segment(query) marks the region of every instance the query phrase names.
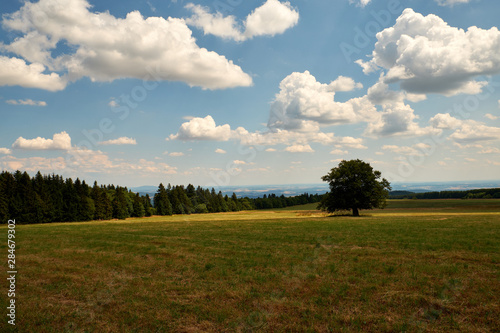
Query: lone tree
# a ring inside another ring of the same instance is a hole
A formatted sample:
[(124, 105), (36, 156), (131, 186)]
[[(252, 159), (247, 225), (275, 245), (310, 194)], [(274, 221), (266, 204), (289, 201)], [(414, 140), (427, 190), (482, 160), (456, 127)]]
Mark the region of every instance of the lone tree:
[(382, 172), (373, 170), (369, 163), (357, 159), (348, 161), (343, 160), (339, 163), (338, 167), (332, 168), (328, 174), (322, 177), (322, 180), (328, 182), (330, 187), (330, 192), (325, 195), (318, 208), (327, 211), (331, 213), (339, 210), (353, 210), (353, 216), (359, 216), (359, 210), (363, 209), (384, 208), (391, 188), (389, 182), (383, 178), (380, 180)]

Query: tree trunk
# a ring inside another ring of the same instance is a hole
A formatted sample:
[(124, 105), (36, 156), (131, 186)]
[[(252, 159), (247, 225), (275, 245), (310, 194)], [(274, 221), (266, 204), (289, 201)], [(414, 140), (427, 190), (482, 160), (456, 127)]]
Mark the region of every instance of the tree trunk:
[(359, 212), (358, 208), (354, 208), (352, 209), (353, 211), (353, 216), (359, 217)]

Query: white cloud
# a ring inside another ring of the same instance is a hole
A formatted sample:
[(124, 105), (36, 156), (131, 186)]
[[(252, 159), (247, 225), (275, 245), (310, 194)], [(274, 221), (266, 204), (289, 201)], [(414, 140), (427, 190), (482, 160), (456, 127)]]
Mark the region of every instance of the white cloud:
[(350, 5), (351, 4), (355, 4), (356, 6), (364, 8), (367, 5), (372, 1), (370, 0), (349, 0)]
[(3, 68), (0, 72), (0, 86), (21, 86), (25, 88), (34, 88), (43, 89), (51, 91), (59, 91), (64, 89), (67, 83), (66, 79), (61, 77), (56, 73), (44, 74), (46, 69), (44, 65), (37, 63), (27, 64), (23, 59), (15, 58), (10, 58), (0, 55), (0, 68)]
[(20, 137), (13, 143), (12, 147), (18, 149), (41, 150), (71, 150), (71, 139), (69, 135), (64, 131), (63, 132), (54, 134), (52, 139), (47, 139), (39, 137), (32, 139), (27, 139)]
[(273, 148), (268, 148), (264, 151), (269, 152), (276, 152), (277, 150)]
[(469, 27), (466, 31), (450, 26), (438, 16), (432, 14), (425, 16), (407, 8), (396, 21), (395, 25), (382, 31), (377, 34), (377, 41), (369, 63), (360, 63), (367, 70), (379, 67), (388, 71), (382, 78), (385, 83), (392, 83), (399, 82), (401, 87), (408, 92), (420, 94), (433, 93), (440, 93), (448, 96), (460, 93), (474, 94), (479, 93), (486, 82), (476, 81), (476, 77), (482, 75), (492, 75), (500, 72), (500, 32), (496, 27), (486, 30), (475, 27)]
[(285, 148), (285, 151), (295, 153), (312, 153), (315, 151), (309, 146), (311, 145), (294, 145)]
[(184, 153), (182, 152), (173, 152), (169, 154), (169, 156), (176, 157), (180, 157), (184, 156)]
[(231, 127), (227, 124), (221, 126), (217, 126), (213, 118), (209, 115), (204, 118), (194, 118), (187, 122), (183, 123), (179, 129), (178, 133), (175, 135), (170, 135), (170, 139), (182, 140), (184, 141), (199, 140), (228, 141), (231, 137)]
[(101, 145), (135, 145), (137, 144), (136, 139), (125, 137), (119, 137), (121, 138), (109, 140), (101, 142), (98, 143)]
[(463, 121), (453, 117), (448, 113), (444, 114), (438, 113), (428, 121), (433, 127), (440, 129), (451, 129), (459, 127), (463, 122)]
[(338, 139), (334, 140), (336, 148), (340, 148), (345, 147), (355, 149), (367, 149), (367, 147), (363, 145), (363, 139), (361, 138), (347, 137), (343, 137), (341, 138), (336, 138)]
[[(184, 82), (191, 86), (197, 86), (207, 89), (219, 89), (252, 85), (252, 78), (230, 60), (214, 52), (198, 46), (184, 19), (155, 17), (144, 18), (138, 11), (129, 12), (124, 18), (116, 18), (108, 12), (96, 13), (89, 11), (90, 5), (86, 0), (69, 0), (62, 2), (58, 0), (41, 0), (36, 3), (26, 2), (19, 11), (4, 16), (3, 25), (8, 28), (26, 34), (16, 40), (16, 44), (4, 45), (4, 48), (27, 59), (35, 60), (32, 49), (37, 49), (39, 54), (35, 59), (41, 62), (28, 65), (21, 59), (0, 59), (10, 65), (11, 70), (1, 72), (0, 83), (36, 87), (51, 90), (62, 90), (66, 83), (57, 74), (43, 75), (44, 66), (67, 72), (71, 81), (87, 76), (93, 81), (110, 81), (123, 78), (134, 78), (159, 81), (164, 80)], [(65, 42), (77, 50), (71, 54), (63, 54), (54, 59), (48, 55), (55, 47), (58, 42)], [(30, 44), (31, 48), (20, 46)], [(41, 38), (37, 34), (45, 36)]]
[(495, 120), (499, 118), (499, 117), (492, 114), (487, 113), (487, 114), (484, 115), (485, 117), (491, 120)]
[(236, 165), (246, 165), (247, 163), (245, 161), (239, 160), (235, 160), (232, 162)]
[(6, 100), (6, 103), (13, 105), (20, 105), (39, 106), (47, 106), (47, 103), (44, 101), (36, 101), (29, 99), (21, 100)]
[(331, 151), (330, 150), (330, 154), (339, 155), (344, 155), (348, 154), (348, 151), (343, 150), (339, 149), (335, 149)]
[(117, 107), (119, 106), (118, 102), (115, 101), (117, 100), (112, 99), (114, 100), (112, 100), (108, 103), (108, 107), (109, 106), (113, 108)]
[(332, 81), (329, 85), (329, 89), (336, 92), (346, 92), (351, 91), (355, 89), (360, 89), (364, 86), (360, 83), (356, 83), (353, 79), (349, 77), (339, 76), (336, 80)]
[(194, 13), (191, 17), (186, 19), (187, 24), (203, 29), (205, 34), (210, 34), (227, 39), (232, 39), (236, 41), (243, 41), (258, 36), (272, 36), (283, 33), (288, 29), (296, 25), (299, 18), (299, 14), (296, 10), (292, 8), (289, 2), (281, 2), (277, 0), (267, 0), (263, 5), (255, 9), (252, 13), (248, 15), (245, 21), (240, 23), (233, 15), (224, 17), (221, 13), (211, 14), (208, 8), (190, 3), (186, 7)]
[(500, 128), (488, 126), (481, 122), (473, 120), (461, 120), (453, 117), (448, 114), (438, 114), (432, 118), (429, 121), (432, 126), (436, 128), (451, 129), (456, 130), (448, 138), (459, 144), (460, 147), (465, 147), (479, 141), (487, 141), (500, 140)]
[(422, 155), (422, 151), (421, 150), (417, 150), (415, 147), (391, 145), (385, 145), (381, 148), (384, 150), (387, 150), (394, 153), (404, 155)]
[(10, 149), (6, 148), (0, 148), (0, 154), (4, 154), (8, 155), (12, 153), (12, 151)]
[(219, 148), (215, 150), (215, 153), (220, 154), (224, 154), (228, 153), (224, 150)]
[(9, 171), (21, 170), (29, 172), (34, 172), (38, 171), (50, 173), (49, 172), (61, 171), (65, 169), (67, 165), (66, 161), (63, 157), (51, 158), (37, 157), (23, 158), (19, 158), (12, 156), (7, 156), (0, 159), (0, 166), (2, 169), (11, 170)]
[(468, 3), (472, 0), (434, 0), (436, 1), (438, 5), (443, 6), (453, 6), (457, 4), (461, 4)]
[(271, 106), (271, 110), (268, 125), (269, 128), (291, 130), (306, 132), (317, 132), (320, 125), (327, 125), (357, 122), (363, 120), (367, 121), (372, 118), (376, 111), (375, 107), (368, 100), (366, 97), (351, 99), (344, 103), (335, 101), (335, 91), (348, 89), (350, 90), (359, 86), (351, 78), (341, 77), (329, 84), (323, 84), (317, 81), (316, 78), (307, 71), (303, 73), (292, 73), (280, 82), (280, 91), (276, 96)]
[(421, 136), (431, 134), (438, 134), (441, 130), (431, 127), (421, 128), (416, 121), (419, 117), (414, 114), (414, 110), (410, 106), (403, 103), (396, 103), (384, 106), (384, 111), (377, 114), (376, 120), (369, 123), (364, 133), (365, 135), (370, 137), (387, 136)]
[(292, 8), (289, 2), (281, 2), (277, 0), (267, 0), (263, 5), (255, 9), (247, 18), (245, 22), (245, 37), (250, 38), (257, 36), (268, 35), (272, 36), (283, 33), (288, 29), (296, 25), (299, 19), (299, 14), (296, 10)]
[(191, 17), (186, 19), (187, 24), (191, 25), (198, 28), (203, 29), (205, 35), (210, 34), (226, 39), (232, 39), (238, 41), (242, 41), (247, 38), (242, 34), (238, 23), (233, 15), (224, 17), (221, 13), (211, 14), (209, 8), (199, 5), (195, 5), (190, 3), (185, 7), (194, 13)]
[(487, 126), (479, 122), (468, 120), (463, 122), (463, 123), (454, 133), (450, 135), (450, 139), (460, 143), (467, 143), (481, 141), (485, 141), (500, 140), (500, 128)]

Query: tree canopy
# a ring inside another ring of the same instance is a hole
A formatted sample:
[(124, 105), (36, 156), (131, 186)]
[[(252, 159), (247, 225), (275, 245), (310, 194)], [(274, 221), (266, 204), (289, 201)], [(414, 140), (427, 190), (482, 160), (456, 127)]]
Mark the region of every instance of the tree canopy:
[(342, 160), (337, 167), (331, 169), (329, 173), (321, 178), (322, 180), (329, 183), (330, 192), (325, 195), (318, 208), (330, 212), (330, 213), (341, 210), (352, 210), (354, 216), (359, 216), (359, 210), (363, 209), (384, 208), (391, 189), (390, 184), (386, 179), (381, 178), (381, 171), (374, 171), (370, 164), (358, 159), (348, 161)]

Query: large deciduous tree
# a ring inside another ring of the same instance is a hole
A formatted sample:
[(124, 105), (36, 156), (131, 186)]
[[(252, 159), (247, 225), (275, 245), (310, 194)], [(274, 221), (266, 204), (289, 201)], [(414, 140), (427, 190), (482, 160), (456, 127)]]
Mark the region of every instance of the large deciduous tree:
[(381, 177), (381, 172), (373, 170), (369, 163), (357, 159), (348, 161), (342, 160), (337, 167), (331, 169), (329, 173), (321, 178), (329, 184), (330, 192), (326, 194), (318, 207), (331, 213), (340, 210), (352, 210), (354, 216), (359, 216), (359, 210), (363, 209), (384, 208), (391, 188), (389, 182), (385, 179)]

